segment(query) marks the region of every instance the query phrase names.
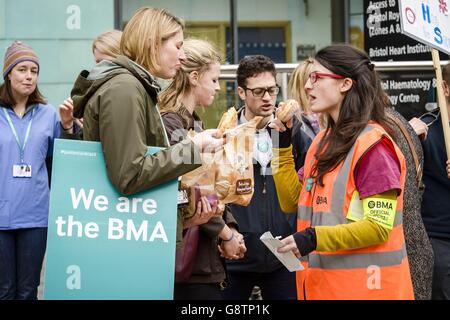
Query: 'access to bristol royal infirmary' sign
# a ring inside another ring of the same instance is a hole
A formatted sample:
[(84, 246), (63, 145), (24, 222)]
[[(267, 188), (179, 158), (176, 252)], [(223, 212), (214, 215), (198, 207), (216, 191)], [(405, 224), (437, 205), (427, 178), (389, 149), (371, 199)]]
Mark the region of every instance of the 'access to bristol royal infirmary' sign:
[(401, 15), (401, 24), (403, 33), (419, 41), (427, 44), (435, 48), (440, 51), (450, 54), (450, 0), (401, 0), (399, 2)]

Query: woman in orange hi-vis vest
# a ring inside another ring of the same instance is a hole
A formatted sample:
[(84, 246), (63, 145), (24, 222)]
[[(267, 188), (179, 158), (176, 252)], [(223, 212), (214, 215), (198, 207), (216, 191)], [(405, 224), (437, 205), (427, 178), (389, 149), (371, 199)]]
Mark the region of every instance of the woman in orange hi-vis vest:
[(402, 212), (403, 204), (402, 193), (405, 177), (405, 161), (404, 156), (393, 141), (392, 124), (385, 115), (385, 107), (389, 104), (373, 65), (366, 53), (349, 45), (333, 45), (322, 49), (315, 55), (313, 67), (305, 87), (312, 112), (325, 114), (328, 126), (316, 136), (307, 154), (303, 174), (300, 182), (294, 168), (289, 138), (290, 120), (285, 123), (276, 120), (270, 126), (281, 132), (279, 149), (275, 149), (272, 165), (279, 199), (282, 209), (287, 212), (297, 207), (298, 212), (297, 225), (298, 233), (282, 239), (283, 245), (278, 252), (293, 251), (302, 261), (305, 269), (297, 272), (298, 299), (414, 299), (402, 225)]

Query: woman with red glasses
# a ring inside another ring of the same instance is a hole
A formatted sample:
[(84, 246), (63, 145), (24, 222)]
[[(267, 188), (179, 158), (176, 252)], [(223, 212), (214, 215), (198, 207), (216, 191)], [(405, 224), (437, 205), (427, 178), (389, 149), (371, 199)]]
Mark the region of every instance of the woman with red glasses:
[(297, 273), (298, 299), (414, 299), (402, 224), (403, 194), (405, 175), (405, 158), (393, 140), (393, 125), (384, 112), (388, 103), (373, 65), (365, 52), (348, 45), (333, 45), (320, 50), (315, 57), (310, 75), (305, 87), (310, 103), (311, 111), (326, 114), (327, 128), (321, 131), (314, 140), (306, 156), (303, 179), (299, 183), (294, 167), (288, 135), (290, 124), (273, 123), (271, 126), (283, 132), (280, 141), (280, 149), (274, 151), (279, 155), (271, 161), (282, 209), (287, 212), (297, 207), (297, 233), (285, 238), (279, 252), (292, 251), (300, 258), (305, 269)]

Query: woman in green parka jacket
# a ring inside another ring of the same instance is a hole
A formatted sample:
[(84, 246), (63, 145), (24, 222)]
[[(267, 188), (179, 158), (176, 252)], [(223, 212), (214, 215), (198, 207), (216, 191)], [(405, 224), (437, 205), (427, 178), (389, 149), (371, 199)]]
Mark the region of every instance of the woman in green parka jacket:
[[(74, 104), (74, 117), (83, 119), (83, 139), (89, 141), (101, 141), (108, 175), (112, 183), (122, 195), (130, 195), (153, 187), (182, 175), (198, 167), (200, 163), (195, 163), (195, 159), (199, 159), (199, 152), (206, 148), (221, 148), (224, 139), (215, 139), (213, 130), (206, 131), (192, 139), (186, 139), (170, 148), (156, 102), (159, 89), (154, 77), (166, 79), (174, 77), (185, 57), (182, 47), (184, 26), (181, 20), (164, 10), (145, 7), (138, 10), (128, 22), (121, 39), (121, 55), (112, 61), (105, 60), (95, 66), (90, 72), (84, 71), (78, 76), (71, 94)], [(147, 146), (154, 146), (166, 148), (152, 155), (146, 156)]]

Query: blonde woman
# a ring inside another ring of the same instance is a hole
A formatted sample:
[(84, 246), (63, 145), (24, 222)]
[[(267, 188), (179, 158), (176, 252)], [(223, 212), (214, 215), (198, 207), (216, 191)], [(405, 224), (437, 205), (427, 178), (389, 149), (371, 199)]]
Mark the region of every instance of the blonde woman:
[[(184, 174), (198, 167), (196, 163), (185, 163), (182, 159), (198, 159), (200, 151), (208, 144), (218, 147), (223, 146), (223, 139), (216, 139), (212, 136), (216, 131), (206, 131), (191, 139), (186, 139), (170, 148), (160, 114), (156, 105), (159, 88), (154, 77), (169, 79), (174, 77), (185, 57), (182, 47), (184, 39), (183, 33), (184, 25), (182, 21), (165, 10), (148, 7), (142, 7), (132, 16), (123, 32), (121, 40), (121, 52), (124, 56), (119, 56), (113, 61), (104, 60), (89, 71), (82, 71), (75, 83), (71, 94), (74, 104), (74, 117), (84, 119), (83, 139), (89, 141), (100, 141), (102, 145), (108, 175), (112, 183), (122, 195), (130, 195), (148, 189)], [(166, 148), (154, 154), (146, 156), (147, 146), (157, 146)]]
[(301, 63), (295, 68), (290, 77), (288, 85), (288, 95), (290, 99), (294, 99), (299, 102), (303, 112), (307, 113), (311, 113), (311, 111), (308, 98), (304, 89), (304, 86), (309, 78), (309, 74), (311, 71), (313, 60), (312, 58), (308, 58)]
[(116, 30), (113, 30), (102, 33), (93, 41), (92, 50), (96, 64), (103, 60), (112, 60), (117, 57), (120, 53), (120, 44), (122, 33), (122, 31)]
[[(122, 34), (122, 31), (116, 30), (111, 30), (101, 34), (93, 41), (92, 48), (93, 55), (96, 63), (98, 63), (104, 60), (114, 60), (120, 53), (120, 42)], [(73, 107), (73, 101), (71, 97), (68, 97), (59, 107), (59, 111), (61, 119), (61, 123), (63, 131), (63, 136), (67, 138), (72, 134), (77, 131), (78, 128), (74, 128)], [(75, 119), (75, 123), (77, 127), (82, 128), (82, 119)]]
[(313, 58), (308, 58), (297, 66), (294, 70), (290, 77), (288, 85), (288, 95), (289, 99), (293, 99), (299, 102), (300, 106), (302, 110), (302, 129), (312, 140), (320, 130), (320, 126), (325, 127), (322, 118), (319, 124), (319, 115), (311, 111), (309, 101), (305, 91), (304, 87), (309, 77), (313, 63)]
[[(199, 107), (208, 107), (213, 103), (216, 93), (220, 90), (219, 81), (221, 57), (212, 44), (203, 40), (189, 39), (183, 44), (186, 58), (170, 86), (161, 94), (159, 104), (162, 116), (171, 144), (175, 144), (186, 136), (188, 130), (192, 129), (201, 132), (204, 128), (202, 122), (194, 110)], [(199, 236), (197, 253), (190, 278), (175, 283), (174, 299), (203, 299), (214, 300), (221, 299), (221, 288), (226, 278), (226, 272), (217, 247), (219, 243), (222, 254), (229, 259), (237, 259), (242, 257), (245, 249), (242, 235), (236, 231), (236, 222), (227, 208), (222, 217), (213, 217), (206, 223), (199, 226)], [(206, 200), (198, 202), (197, 206), (199, 213), (205, 205), (204, 211), (212, 210), (217, 212), (217, 204), (209, 204)], [(189, 221), (184, 226), (188, 227)]]
[(216, 93), (220, 90), (219, 81), (221, 57), (216, 48), (210, 43), (204, 40), (194, 39), (187, 39), (184, 44), (184, 49), (186, 57), (182, 64), (181, 68), (167, 89), (161, 93), (158, 105), (162, 113), (164, 122), (172, 144), (178, 142), (178, 138), (173, 132), (180, 129), (185, 133), (192, 128), (198, 131), (203, 131), (203, 125), (201, 120), (194, 110), (199, 107), (208, 107), (213, 103)]

